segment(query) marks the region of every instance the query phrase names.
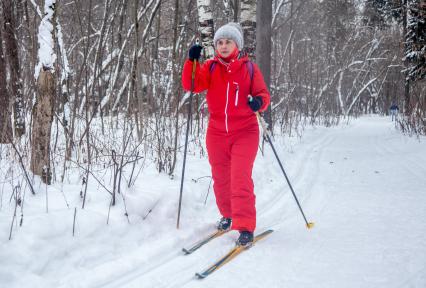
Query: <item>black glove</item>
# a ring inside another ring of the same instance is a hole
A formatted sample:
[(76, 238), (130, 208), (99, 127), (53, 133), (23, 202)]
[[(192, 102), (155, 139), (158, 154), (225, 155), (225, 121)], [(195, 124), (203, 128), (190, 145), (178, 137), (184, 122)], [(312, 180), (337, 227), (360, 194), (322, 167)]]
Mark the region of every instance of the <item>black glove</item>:
[(255, 97), (250, 97), (249, 100), (248, 104), (253, 111), (253, 112), (257, 112), (262, 106), (263, 105), (263, 101), (261, 96), (253, 96)]
[(193, 61), (194, 60), (199, 60), (201, 54), (202, 46), (195, 44), (189, 50), (189, 59)]

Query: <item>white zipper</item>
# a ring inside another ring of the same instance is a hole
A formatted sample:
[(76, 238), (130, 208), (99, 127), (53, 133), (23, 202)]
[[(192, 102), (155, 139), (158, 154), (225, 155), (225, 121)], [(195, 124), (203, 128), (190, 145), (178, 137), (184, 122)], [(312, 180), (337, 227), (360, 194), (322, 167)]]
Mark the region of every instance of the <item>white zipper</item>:
[(237, 87), (236, 91), (235, 106), (239, 105), (238, 104), (238, 100), (239, 90), (239, 86), (237, 82), (233, 82)]
[(226, 99), (225, 114), (225, 126), (227, 134), (228, 132), (228, 121), (227, 117), (228, 119), (227, 110), (228, 105), (229, 91), (229, 82), (228, 80), (227, 88)]

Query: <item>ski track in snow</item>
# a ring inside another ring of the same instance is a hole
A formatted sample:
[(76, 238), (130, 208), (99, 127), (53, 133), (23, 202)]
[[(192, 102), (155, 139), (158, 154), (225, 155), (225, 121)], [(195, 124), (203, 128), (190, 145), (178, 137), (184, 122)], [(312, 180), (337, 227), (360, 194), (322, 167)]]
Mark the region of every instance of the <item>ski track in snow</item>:
[[(210, 196), (207, 210), (197, 206), (190, 216), (198, 221), (173, 238), (170, 232), (166, 233), (166, 240), (159, 239), (153, 250), (148, 246), (156, 241), (150, 239), (137, 248), (113, 255), (105, 260), (92, 262), (90, 269), (70, 271), (64, 280), (50, 279), (47, 283), (56, 283), (51, 287), (159, 288), (198, 287), (276, 287), (373, 288), (426, 287), (426, 251), (424, 243), (426, 227), (422, 219), (426, 216), (426, 152), (426, 141), (404, 136), (394, 129), (389, 119), (378, 117), (363, 117), (348, 124), (329, 128), (319, 127), (310, 129), (302, 139), (289, 139), (294, 151), (288, 152), (289, 144), (275, 140), (274, 145), (308, 220), (315, 222), (315, 228), (307, 230), (290, 190), (268, 143), (265, 143), (265, 158), (259, 152), (254, 169), (255, 190), (257, 195), (258, 226), (257, 232), (272, 228), (275, 232), (203, 281), (195, 279), (194, 274), (201, 271), (224, 254), (232, 247), (237, 235), (234, 231), (214, 240), (191, 255), (183, 255), (181, 250), (209, 231), (202, 222), (214, 216), (216, 212), (211, 207), (214, 203), (214, 196)], [(56, 263), (47, 261), (39, 270), (43, 271), (53, 267)], [(183, 205), (192, 206), (187, 195)], [(52, 255), (65, 258), (69, 252)], [(199, 200), (205, 199), (200, 193)], [(164, 210), (151, 216), (162, 214)], [(155, 235), (161, 237), (161, 231)], [(204, 165), (209, 165), (204, 158)], [(174, 229), (168, 226), (163, 229)]]
[[(321, 147), (327, 146), (335, 139), (330, 135), (327, 134), (322, 137), (316, 139), (311, 143), (309, 143), (309, 148), (298, 156), (296, 161), (296, 165), (294, 166), (286, 165), (287, 164), (284, 157), (279, 157), (283, 165), (294, 191), (300, 202), (305, 202), (305, 197), (309, 197), (309, 192), (314, 186), (319, 174), (319, 165), (322, 155)], [(275, 188), (275, 195), (270, 196), (262, 203), (258, 203), (258, 218), (273, 219), (275, 215), (280, 215), (280, 211), (286, 211), (289, 204), (295, 204), (293, 197), (284, 176), (274, 158), (269, 165), (275, 168), (273, 176), (280, 185)], [(280, 217), (279, 221), (264, 226), (271, 227), (282, 222), (284, 217)], [(302, 186), (305, 189), (300, 189), (303, 183), (308, 183)], [(265, 170), (265, 178), (269, 171)], [(289, 216), (288, 214), (284, 214), (285, 218)], [(272, 153), (271, 150), (266, 153)], [(299, 193), (305, 190), (305, 193)], [(264, 189), (268, 189), (266, 186)]]
[[(109, 288), (122, 287), (126, 284), (126, 287), (133, 287), (133, 282), (136, 280), (135, 287), (138, 287), (140, 279), (151, 278), (146, 282), (155, 283), (155, 287), (165, 287), (169, 288), (176, 287), (183, 287), (183, 285), (195, 280), (194, 273), (200, 271), (224, 254), (228, 250), (224, 250), (221, 254), (216, 254), (216, 258), (212, 257), (207, 257), (208, 261), (205, 265), (197, 268), (197, 261), (192, 261), (201, 250), (197, 251), (192, 255), (183, 256), (181, 252), (177, 254), (172, 253), (173, 257), (165, 257), (163, 261), (132, 271), (127, 274), (104, 285), (98, 287), (111, 287)], [(327, 146), (333, 141), (333, 137), (327, 133), (323, 137), (316, 138), (310, 145), (309, 149), (299, 155), (297, 161), (298, 165), (294, 169), (294, 173), (289, 173), (285, 167), (282, 155), (279, 156), (290, 179), (299, 179), (291, 185), (297, 184), (293, 188), (297, 191), (298, 184), (306, 178), (311, 181), (309, 186), (313, 186), (318, 175), (318, 165), (321, 154), (321, 147)], [(275, 166), (274, 172), (274, 176), (280, 183), (271, 199), (267, 199), (264, 203), (259, 204), (258, 218), (264, 218), (268, 219), (268, 215), (279, 215), (279, 211), (283, 211), (288, 205), (289, 201), (293, 201), (293, 198), (276, 160), (273, 158), (269, 164)], [(262, 227), (258, 227), (257, 231), (262, 231), (275, 226), (283, 220), (271, 223), (263, 223)], [(265, 153), (273, 153), (268, 143), (265, 143), (267, 147)], [(208, 250), (218, 239), (204, 247), (204, 250)], [(180, 267), (181, 269), (173, 271), (170, 267)], [(306, 171), (315, 173), (306, 177)], [(228, 245), (226, 249), (230, 249), (233, 245)], [(294, 177), (297, 175), (301, 177)]]

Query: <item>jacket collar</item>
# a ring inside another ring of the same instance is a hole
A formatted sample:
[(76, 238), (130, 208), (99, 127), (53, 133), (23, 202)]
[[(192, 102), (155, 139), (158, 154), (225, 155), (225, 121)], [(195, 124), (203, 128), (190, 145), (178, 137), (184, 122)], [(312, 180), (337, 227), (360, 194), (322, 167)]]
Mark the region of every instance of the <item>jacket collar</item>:
[(229, 63), (225, 62), (216, 52), (216, 54), (213, 60), (214, 61), (220, 63), (226, 70), (237, 71), (241, 66), (241, 65), (250, 60), (249, 59), (246, 52), (240, 51), (236, 58), (232, 59)]

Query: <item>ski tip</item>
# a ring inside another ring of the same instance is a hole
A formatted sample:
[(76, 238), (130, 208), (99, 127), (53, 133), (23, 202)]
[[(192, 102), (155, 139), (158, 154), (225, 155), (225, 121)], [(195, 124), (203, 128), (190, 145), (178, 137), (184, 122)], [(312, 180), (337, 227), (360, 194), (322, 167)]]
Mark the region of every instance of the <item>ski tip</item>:
[(182, 248), (182, 252), (183, 251), (185, 255), (188, 255), (192, 253), (191, 251), (185, 248)]
[(197, 273), (194, 275), (198, 278), (196, 279), (203, 279), (208, 275), (204, 275), (203, 273)]
[(267, 230), (266, 230), (263, 232), (259, 234), (258, 235), (258, 236), (263, 235), (267, 235), (275, 231), (273, 229), (269, 229)]

